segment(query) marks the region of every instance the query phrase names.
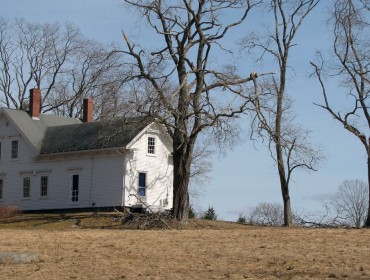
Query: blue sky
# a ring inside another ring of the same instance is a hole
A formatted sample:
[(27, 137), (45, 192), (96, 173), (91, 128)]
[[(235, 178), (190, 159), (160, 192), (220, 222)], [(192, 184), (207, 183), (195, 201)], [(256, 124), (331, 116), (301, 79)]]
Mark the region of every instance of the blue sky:
[[(308, 173), (299, 171), (295, 174), (294, 181), (291, 186), (291, 196), (293, 209), (303, 209), (313, 212), (322, 209), (322, 199), (327, 197), (334, 193), (339, 184), (346, 179), (359, 179), (366, 182), (366, 154), (359, 141), (347, 132), (324, 111), (311, 103), (321, 101), (320, 89), (316, 80), (307, 77), (310, 70), (309, 61), (313, 59), (317, 50), (328, 48), (331, 36), (326, 25), (326, 4), (321, 4), (307, 20), (300, 32), (296, 41), (299, 45), (292, 51), (291, 64), (295, 70), (288, 85), (288, 91), (295, 101), (295, 108), (298, 118), (304, 127), (312, 131), (312, 143), (323, 145), (327, 160), (321, 163), (317, 172)], [(213, 206), (221, 219), (235, 220), (240, 212), (245, 211), (263, 201), (282, 203), (277, 171), (265, 147), (257, 144), (255, 149), (245, 130), (244, 141), (222, 157), (214, 156), (213, 161), (214, 169), (210, 175), (211, 179), (206, 185), (201, 187), (201, 196), (195, 200), (196, 208), (205, 209), (209, 206)], [(152, 38), (139, 30), (143, 25), (134, 15), (133, 11), (128, 11), (120, 0), (55, 0), (51, 1), (41, 0), (0, 0), (0, 16), (12, 21), (15, 17), (22, 17), (31, 22), (71, 22), (78, 26), (86, 37), (107, 43), (114, 42), (122, 45), (121, 30), (125, 31), (131, 38), (139, 40), (146, 45), (151, 44)], [(250, 29), (256, 29), (260, 28), (257, 22), (265, 15), (254, 15), (243, 28)], [(249, 63), (246, 72), (257, 71), (259, 66)], [(336, 103), (344, 105), (346, 100), (335, 97)], [(331, 84), (331, 89), (336, 93), (341, 91)], [(248, 126), (246, 118), (242, 125), (246, 130)]]

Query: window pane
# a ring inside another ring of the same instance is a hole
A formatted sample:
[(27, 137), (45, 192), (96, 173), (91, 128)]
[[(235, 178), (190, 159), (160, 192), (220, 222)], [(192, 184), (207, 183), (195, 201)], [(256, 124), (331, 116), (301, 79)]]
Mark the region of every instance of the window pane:
[(139, 173), (139, 183), (138, 192), (139, 196), (145, 196), (146, 188), (146, 173)]
[(31, 178), (27, 177), (23, 179), (23, 197), (30, 197), (30, 179)]
[(42, 176), (41, 179), (40, 195), (40, 196), (44, 197), (47, 196), (48, 186), (48, 177), (46, 176)]
[(11, 158), (13, 159), (18, 158), (18, 141), (12, 141), (11, 144)]
[(153, 137), (148, 137), (148, 153), (151, 154), (155, 154), (155, 138)]
[(79, 175), (73, 175), (72, 178), (72, 201), (76, 202), (78, 201), (79, 189)]
[(0, 179), (0, 199), (3, 199), (3, 179)]

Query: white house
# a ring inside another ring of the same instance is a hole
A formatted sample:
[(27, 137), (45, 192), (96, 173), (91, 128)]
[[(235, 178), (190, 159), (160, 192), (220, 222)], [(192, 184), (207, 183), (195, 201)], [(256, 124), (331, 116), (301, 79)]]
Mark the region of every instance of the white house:
[(41, 94), (39, 89), (31, 89), (30, 94), (30, 111), (0, 108), (0, 205), (16, 205), (22, 210), (34, 210), (117, 207), (139, 207), (143, 205), (134, 195), (138, 197), (153, 209), (172, 209), (172, 186), (173, 178), (172, 149), (171, 140), (163, 126), (147, 118), (135, 118), (103, 122), (92, 122), (92, 100), (84, 99), (84, 120), (44, 114), (40, 114)]

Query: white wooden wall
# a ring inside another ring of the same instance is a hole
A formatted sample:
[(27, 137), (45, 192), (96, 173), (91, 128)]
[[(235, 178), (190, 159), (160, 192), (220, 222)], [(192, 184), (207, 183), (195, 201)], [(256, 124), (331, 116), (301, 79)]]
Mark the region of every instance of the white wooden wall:
[[(40, 161), (36, 162), (34, 159), (37, 154), (15, 128), (10, 123), (6, 126), (7, 121), (4, 116), (0, 118), (0, 138), (1, 144), (0, 177), (3, 181), (3, 197), (0, 201), (0, 205), (14, 205), (24, 210), (58, 209), (75, 208), (118, 206), (122, 205), (131, 207), (138, 204), (135, 198), (128, 195), (132, 193), (138, 194), (138, 173), (144, 171), (147, 175), (146, 202), (155, 208), (163, 207), (167, 209), (172, 208), (172, 190), (173, 172), (172, 157), (170, 156), (171, 146), (156, 125), (152, 126), (150, 130), (139, 137), (132, 146), (133, 150), (127, 156), (117, 153), (113, 153), (103, 156), (81, 156), (73, 158), (60, 158), (56, 160)], [(79, 174), (79, 202), (72, 202), (71, 197), (72, 174)], [(155, 156), (147, 154), (147, 136), (156, 137), (156, 152)], [(11, 140), (19, 140), (19, 158), (15, 160), (10, 159)], [(48, 194), (46, 198), (40, 196), (40, 186), (41, 176), (48, 176)], [(31, 181), (30, 192), (30, 198), (23, 198), (23, 177), (29, 177)]]
[[(7, 120), (3, 117), (0, 121), (0, 136), (2, 155), (0, 162), (0, 176), (3, 180), (3, 198), (0, 202), (0, 205), (14, 205), (24, 210), (58, 209), (73, 208), (119, 206), (122, 205), (123, 190), (124, 157), (120, 154), (112, 155), (108, 157), (102, 157), (80, 156), (77, 158), (73, 158), (35, 162), (34, 158), (37, 154), (29, 145), (26, 141), (12, 125), (6, 126)], [(79, 174), (79, 202), (72, 202), (71, 197), (72, 174)], [(10, 159), (11, 140), (19, 140), (19, 158), (15, 160)], [(40, 184), (42, 176), (48, 176), (48, 193), (47, 197), (40, 197)], [(30, 177), (30, 198), (23, 198), (23, 177)]]
[[(146, 203), (154, 208), (172, 209), (173, 185), (173, 168), (171, 152), (172, 148), (168, 140), (164, 136), (163, 131), (158, 125), (154, 124), (131, 146), (132, 150), (133, 150), (127, 158), (126, 165), (127, 173), (125, 177), (125, 205), (132, 207), (141, 203), (134, 197), (129, 194), (138, 194), (138, 174), (141, 172), (146, 173)], [(150, 136), (155, 138), (155, 155), (147, 154), (148, 137)]]

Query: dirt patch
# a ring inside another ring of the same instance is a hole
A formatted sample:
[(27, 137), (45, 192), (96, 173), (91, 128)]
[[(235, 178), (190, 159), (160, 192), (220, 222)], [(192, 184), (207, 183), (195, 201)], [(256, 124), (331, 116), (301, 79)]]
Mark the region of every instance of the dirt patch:
[(42, 263), (20, 264), (0, 264), (0, 279), (370, 279), (370, 230), (282, 228), (252, 227), (223, 222), (203, 221), (192, 221), (187, 230), (149, 230), (145, 231), (133, 230), (84, 229), (53, 230), (40, 228), (32, 229), (0, 229), (0, 251), (12, 251), (16, 252), (29, 251), (34, 252), (42, 258)]

